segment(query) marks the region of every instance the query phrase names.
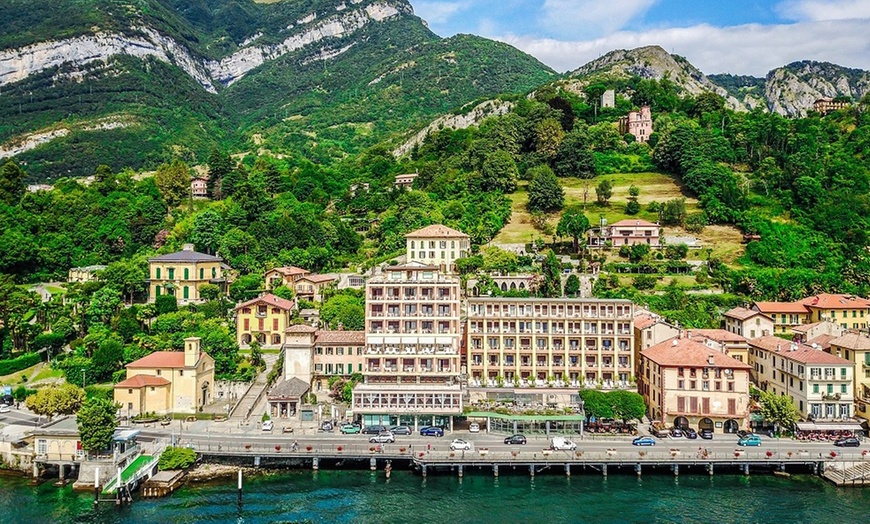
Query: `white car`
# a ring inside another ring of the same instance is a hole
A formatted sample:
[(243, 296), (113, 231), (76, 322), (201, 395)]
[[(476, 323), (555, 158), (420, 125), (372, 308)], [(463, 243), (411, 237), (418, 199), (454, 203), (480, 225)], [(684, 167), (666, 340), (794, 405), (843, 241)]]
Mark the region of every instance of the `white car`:
[(577, 444), (566, 438), (562, 437), (554, 437), (551, 442), (551, 449), (556, 450), (573, 451), (577, 449)]
[(9, 405), (3, 404), (4, 405), (0, 405), (0, 413), (8, 413), (11, 411), (11, 407)]
[(267, 420), (262, 423), (262, 431), (265, 431), (270, 432), (273, 430), (274, 424), (272, 420)]
[(384, 431), (375, 436), (371, 437), (369, 440), (370, 443), (395, 443), (395, 437), (393, 433), (389, 431)]
[(479, 433), (480, 431), (480, 425), (477, 423), (471, 423), (469, 426), (469, 432), (472, 433)]
[(466, 441), (462, 439), (454, 439), (450, 445), (450, 450), (453, 451), (459, 450), (466, 451), (472, 451), (472, 446), (471, 442)]

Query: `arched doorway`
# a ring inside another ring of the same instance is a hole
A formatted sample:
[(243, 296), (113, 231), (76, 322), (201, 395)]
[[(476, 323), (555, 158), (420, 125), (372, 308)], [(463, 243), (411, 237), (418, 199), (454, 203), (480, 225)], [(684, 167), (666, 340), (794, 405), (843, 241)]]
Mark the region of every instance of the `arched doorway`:
[(701, 430), (708, 430), (713, 431), (714, 425), (713, 421), (709, 418), (704, 417), (700, 420), (698, 424), (698, 429)]
[(724, 424), (724, 432), (728, 434), (736, 434), (739, 429), (739, 423), (732, 419), (727, 419)]
[(678, 428), (682, 430), (685, 430), (689, 428), (689, 422), (687, 418), (682, 416), (674, 418), (674, 427)]
[(500, 288), (502, 292), (506, 292), (508, 289), (507, 284), (503, 282)]
[(201, 387), (201, 398), (200, 407), (205, 406), (208, 402), (208, 392), (209, 384), (208, 382), (204, 382)]

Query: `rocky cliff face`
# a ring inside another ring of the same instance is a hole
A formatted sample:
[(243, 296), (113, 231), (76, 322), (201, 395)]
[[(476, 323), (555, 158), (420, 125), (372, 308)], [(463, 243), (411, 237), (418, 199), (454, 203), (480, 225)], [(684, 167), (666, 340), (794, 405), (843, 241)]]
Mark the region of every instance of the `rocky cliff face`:
[(846, 68), (828, 63), (807, 61), (793, 63), (769, 72), (765, 82), (765, 96), (770, 110), (787, 116), (804, 116), (818, 98), (834, 98), (842, 95), (857, 101), (870, 91), (870, 72)]

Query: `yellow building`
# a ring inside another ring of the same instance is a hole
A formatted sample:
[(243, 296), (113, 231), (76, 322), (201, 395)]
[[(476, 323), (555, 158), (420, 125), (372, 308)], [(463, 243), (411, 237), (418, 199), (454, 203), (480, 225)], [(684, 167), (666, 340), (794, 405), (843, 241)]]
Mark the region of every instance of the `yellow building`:
[(691, 427), (698, 430), (710, 429), (715, 433), (732, 433), (748, 428), (749, 404), (749, 376), (750, 366), (689, 338), (675, 338), (654, 346), (641, 352), (641, 375), (639, 379), (639, 390), (648, 407), (650, 419), (685, 429)]
[(418, 262), (439, 267), (442, 272), (453, 272), (454, 263), (456, 259), (468, 256), (470, 247), (470, 238), (467, 234), (440, 224), (434, 224), (412, 232), (406, 235), (406, 256), (408, 262)]
[(97, 272), (104, 270), (107, 267), (104, 265), (93, 265), (89, 266), (71, 268), (68, 273), (68, 282), (78, 282), (83, 283), (97, 280)]
[(296, 280), (294, 284), (294, 290), (297, 297), (311, 301), (322, 301), (324, 290), (336, 284), (338, 279), (334, 275), (320, 274), (307, 274)]
[(263, 348), (280, 348), (284, 341), (284, 332), (290, 325), (293, 313), (296, 308), (296, 301), (284, 299), (271, 294), (266, 294), (235, 306), (237, 340), (240, 347), (245, 348), (249, 347), (252, 340), (257, 340)]
[(198, 336), (185, 339), (183, 351), (163, 351), (153, 353), (127, 365), (127, 379), (114, 385), (114, 400), (121, 405), (121, 415), (135, 416), (141, 413), (194, 413), (212, 401), (214, 388), (214, 359), (207, 354), (201, 351), (201, 340)]
[(180, 305), (203, 302), (199, 292), (200, 285), (213, 284), (220, 286), (224, 292), (226, 288), (226, 280), (225, 271), (230, 268), (222, 264), (222, 258), (216, 256), (195, 252), (192, 244), (185, 244), (182, 251), (174, 253), (163, 255), (149, 259), (149, 302), (154, 302), (159, 295), (174, 295)]
[(847, 333), (830, 341), (830, 353), (855, 363), (854, 382), (854, 398), (856, 406), (855, 416), (870, 421), (870, 338), (854, 333)]
[(800, 302), (755, 302), (751, 309), (762, 313), (773, 321), (773, 332), (766, 335), (758, 335), (758, 337), (779, 334), (792, 334), (792, 328), (799, 325), (811, 322), (811, 315), (808, 309)]
[(297, 281), (301, 278), (311, 273), (307, 270), (293, 266), (286, 267), (278, 267), (268, 270), (264, 276), (266, 290), (270, 291), (280, 286), (284, 286), (293, 289)]
[(809, 322), (816, 322), (827, 320), (838, 324), (845, 329), (867, 329), (867, 319), (870, 314), (870, 301), (863, 298), (851, 295), (835, 294), (820, 294), (803, 299), (801, 302), (810, 314)]

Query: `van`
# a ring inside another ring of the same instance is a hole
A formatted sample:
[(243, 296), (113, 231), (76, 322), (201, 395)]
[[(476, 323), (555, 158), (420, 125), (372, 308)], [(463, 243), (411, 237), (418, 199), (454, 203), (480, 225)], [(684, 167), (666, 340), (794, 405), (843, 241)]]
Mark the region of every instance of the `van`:
[(554, 450), (562, 450), (573, 451), (577, 449), (577, 444), (570, 440), (564, 437), (554, 437), (551, 441), (551, 448)]

